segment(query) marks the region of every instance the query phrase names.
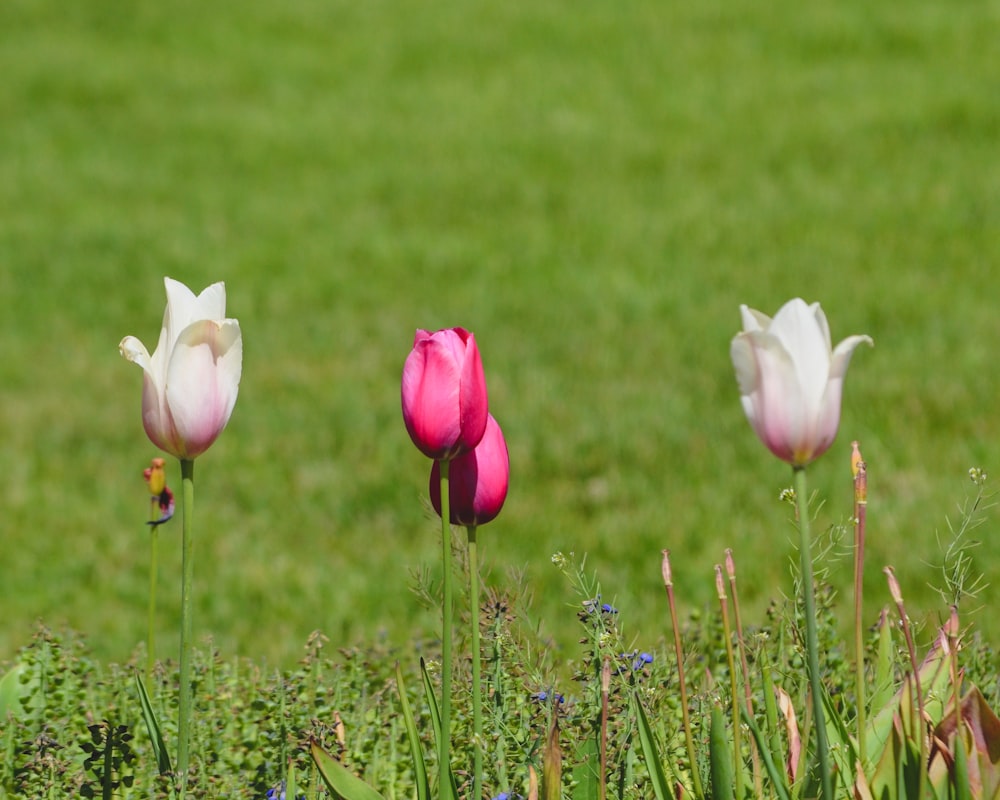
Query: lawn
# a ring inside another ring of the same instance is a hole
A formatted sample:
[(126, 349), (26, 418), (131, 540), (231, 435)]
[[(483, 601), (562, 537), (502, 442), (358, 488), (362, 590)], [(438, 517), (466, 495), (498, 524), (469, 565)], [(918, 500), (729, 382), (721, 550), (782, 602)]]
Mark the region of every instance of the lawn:
[[(972, 487), (969, 467), (999, 472), (1000, 188), (999, 14), (993, 2), (851, 2), (812, 7), (790, 2), (560, 2), (247, 0), (244, 4), (6, 1), (0, 13), (0, 290), (6, 306), (0, 336), (0, 450), (4, 588), (0, 595), (0, 663), (28, 640), (38, 619), (82, 630), (98, 657), (123, 661), (144, 637), (148, 557), (143, 469), (157, 452), (141, 430), (141, 372), (118, 357), (117, 342), (129, 333), (154, 346), (162, 314), (164, 274), (200, 288), (223, 279), (246, 346), (240, 398), (227, 431), (197, 463), (197, 628), (226, 652), (291, 665), (315, 628), (339, 645), (433, 635), (437, 619), (413, 598), (413, 573), (437, 568), (437, 529), (425, 502), (429, 462), (410, 444), (399, 413), (399, 375), (415, 329), (464, 325), (478, 336), (492, 406), (510, 445), (512, 482), (506, 509), (479, 537), (494, 585), (523, 570), (541, 626), (565, 648), (575, 639), (572, 592), (550, 558), (556, 552), (584, 554), (644, 647), (654, 648), (666, 629), (659, 551), (671, 549), (682, 612), (713, 601), (712, 568), (733, 547), (750, 622), (786, 586), (794, 552), (789, 508), (777, 500), (792, 475), (760, 445), (743, 416), (728, 351), (742, 302), (771, 314), (794, 295), (823, 302), (835, 339), (867, 332), (876, 346), (857, 351), (847, 381), (840, 438), (811, 471), (821, 529), (850, 515), (850, 440), (859, 439), (869, 466), (869, 619), (888, 599), (880, 567), (893, 563), (916, 617), (938, 619), (941, 535)], [(161, 642), (175, 653), (179, 523), (161, 534)], [(1000, 545), (988, 516), (973, 566), (995, 585)], [(850, 558), (831, 562), (830, 581), (848, 596)], [(997, 642), (1000, 620), (982, 612), (970, 618)], [(990, 604), (991, 588), (966, 610)]]

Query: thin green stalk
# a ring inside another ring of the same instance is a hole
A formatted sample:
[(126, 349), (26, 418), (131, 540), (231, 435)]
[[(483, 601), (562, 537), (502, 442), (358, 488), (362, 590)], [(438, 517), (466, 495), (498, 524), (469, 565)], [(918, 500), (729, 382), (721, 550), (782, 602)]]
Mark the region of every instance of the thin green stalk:
[(730, 684), (733, 726), (733, 749), (735, 794), (736, 798), (743, 798), (744, 794), (741, 735), (740, 698), (739, 689), (738, 674), (732, 640), (732, 633), (729, 620), (727, 596), (721, 566), (715, 565), (717, 595), (719, 600), (726, 648), (728, 667), (730, 675)]
[(863, 582), (866, 516), (867, 502), (867, 481), (866, 466), (861, 456), (857, 441), (853, 443), (856, 459), (852, 458), (854, 472), (855, 571), (854, 575), (855, 633), (855, 648), (856, 652), (855, 685), (857, 712), (858, 751), (863, 761), (867, 752), (866, 745), (866, 701), (863, 615)]
[(191, 674), (193, 623), (193, 576), (194, 570), (193, 553), (194, 469), (194, 460), (181, 459), (183, 503), (181, 624), (179, 678), (180, 682), (178, 732), (178, 757), (177, 761), (180, 784), (180, 799), (185, 798), (188, 773), (192, 712), (192, 691)]
[[(746, 646), (738, 597), (735, 563), (731, 549), (727, 548), (725, 552), (725, 563), (733, 605), (736, 635), (742, 675), (747, 712), (752, 716), (753, 708), (751, 682), (746, 651)], [(760, 756), (756, 748), (751, 748), (751, 755), (753, 771), (755, 796), (762, 797), (762, 778), (760, 762)]]
[(683, 725), (692, 784), (695, 798), (702, 800), (705, 796), (700, 776), (699, 766), (696, 755), (689, 711), (689, 704), (684, 671), (683, 651), (674, 598), (671, 567), (668, 550), (662, 550), (662, 576), (667, 596), (673, 632), (675, 655), (677, 665)]
[(441, 719), (441, 735), (439, 741), (439, 793), (441, 800), (451, 800), (449, 775), (450, 761), (450, 740), (452, 652), (453, 596), (449, 485), (449, 461), (439, 461), (440, 467), (440, 495), (441, 499), (443, 592), (442, 609), (442, 652), (441, 685), (442, 697), (440, 713)]
[(897, 608), (909, 656), (914, 688), (915, 704), (911, 702), (911, 715), (913, 731), (918, 738), (920, 767), (918, 771), (918, 788), (917, 797), (922, 797), (927, 761), (925, 714), (925, 706), (921, 678), (911, 626), (909, 624), (900, 585), (891, 566), (885, 566), (882, 571), (887, 575), (890, 594)]
[[(150, 532), (150, 574), (147, 641), (146, 685), (152, 688), (152, 679), (155, 663), (155, 633), (156, 597), (158, 578), (158, 525), (152, 524)], [(152, 496), (151, 501), (151, 521), (155, 523), (159, 516), (159, 504), (157, 496)]]
[(818, 643), (811, 551), (810, 524), (808, 502), (808, 488), (805, 467), (793, 467), (800, 536), (800, 567), (803, 590), (806, 629), (807, 661), (816, 737), (816, 752), (819, 769), (822, 800), (833, 800), (832, 779), (830, 768), (829, 750), (819, 668)]
[(474, 759), (473, 790), (471, 797), (476, 799), (480, 798), (483, 774), (483, 724), (481, 676), (480, 629), (479, 623), (480, 603), (480, 590), (476, 525), (467, 525), (470, 592), (471, 632), (473, 701), (473, 737)]

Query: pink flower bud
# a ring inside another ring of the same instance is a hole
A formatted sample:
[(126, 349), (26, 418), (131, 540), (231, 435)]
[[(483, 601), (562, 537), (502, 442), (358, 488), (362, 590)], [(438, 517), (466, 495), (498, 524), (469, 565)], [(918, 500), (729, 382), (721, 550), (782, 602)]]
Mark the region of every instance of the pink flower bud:
[(731, 352), (746, 416), (760, 439), (775, 455), (796, 467), (805, 467), (827, 450), (835, 438), (839, 424), (843, 382), (854, 349), (862, 342), (873, 344), (867, 335), (850, 336), (831, 350), (831, 339), (826, 317), (818, 303), (808, 304), (797, 298), (785, 304), (772, 319), (757, 311), (741, 306), (743, 329), (732, 341)]
[(402, 411), (406, 428), (415, 445), (428, 457), (438, 460), (450, 460), (473, 449), (481, 440), (486, 429), (488, 403), (484, 371), (474, 335), (460, 327), (431, 333), (422, 329), (416, 332), (413, 348), (404, 364), (401, 389)]
[[(500, 427), (492, 415), (488, 415), (485, 433), (475, 449), (451, 459), (449, 466), (449, 489), (450, 523), (462, 525), (482, 525), (494, 519), (502, 508), (507, 494), (509, 482), (509, 456), (505, 440)], [(436, 460), (432, 467), (429, 485), (431, 501), (436, 512), (441, 516), (440, 463)]]

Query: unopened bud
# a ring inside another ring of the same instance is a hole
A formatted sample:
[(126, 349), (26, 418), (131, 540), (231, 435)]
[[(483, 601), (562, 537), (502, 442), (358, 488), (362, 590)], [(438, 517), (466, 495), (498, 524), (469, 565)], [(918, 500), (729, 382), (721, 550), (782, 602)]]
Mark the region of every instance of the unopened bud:
[(670, 588), (672, 587), (672, 575), (669, 557), (669, 550), (664, 549), (662, 552), (662, 562), (661, 566), (662, 576), (665, 587)]
[(725, 565), (727, 574), (730, 580), (735, 580), (736, 575), (735, 564), (732, 554), (731, 548), (727, 548), (725, 551)]
[(891, 566), (886, 566), (883, 570), (887, 577), (890, 594), (894, 602), (898, 605), (904, 604), (900, 585)]
[(863, 462), (862, 454), (861, 454), (858, 441), (852, 441), (851, 445), (852, 445), (851, 463), (852, 475), (856, 478), (858, 475), (860, 466)]
[(724, 580), (722, 574), (722, 567), (718, 563), (715, 567), (715, 572), (716, 580), (715, 580), (718, 597), (721, 601), (725, 601), (727, 599)]
[(166, 486), (165, 465), (165, 459), (158, 457), (152, 459), (150, 468), (143, 473), (149, 488), (150, 494), (158, 496), (162, 494)]
[(866, 463), (862, 460), (858, 466), (858, 471), (855, 476), (854, 482), (855, 498), (855, 502), (860, 505), (867, 503), (867, 474)]

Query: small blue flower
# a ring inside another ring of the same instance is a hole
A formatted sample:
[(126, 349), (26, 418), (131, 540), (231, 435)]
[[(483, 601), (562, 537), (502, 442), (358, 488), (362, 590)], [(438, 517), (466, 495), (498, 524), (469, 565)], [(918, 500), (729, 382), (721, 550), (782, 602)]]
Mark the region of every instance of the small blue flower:
[[(266, 792), (265, 800), (286, 800), (286, 785), (285, 781), (281, 781)], [(299, 795), (297, 800), (304, 800), (304, 795)]]
[(642, 652), (637, 656), (633, 662), (633, 670), (637, 670), (647, 665), (652, 663), (654, 659), (653, 655), (647, 652)]
[[(542, 690), (533, 695), (533, 698), (539, 702), (543, 703), (549, 700), (549, 692)], [(565, 698), (559, 693), (552, 693), (552, 700), (558, 704), (562, 704), (565, 702)]]
[(602, 611), (609, 614), (618, 614), (618, 609), (608, 603), (604, 603), (602, 606)]
[(286, 800), (286, 795), (285, 782), (283, 781), (266, 792), (265, 800)]

